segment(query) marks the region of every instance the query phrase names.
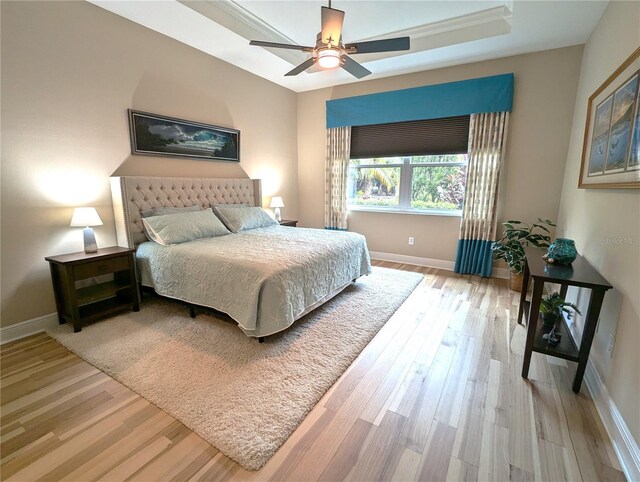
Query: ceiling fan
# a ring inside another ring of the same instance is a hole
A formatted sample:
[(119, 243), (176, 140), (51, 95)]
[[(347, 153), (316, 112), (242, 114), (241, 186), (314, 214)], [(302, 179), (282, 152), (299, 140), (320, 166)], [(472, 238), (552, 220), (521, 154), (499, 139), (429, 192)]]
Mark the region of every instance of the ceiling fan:
[(345, 12), (331, 8), (331, 0), (329, 0), (329, 7), (322, 7), (321, 14), (321, 31), (317, 36), (315, 47), (251, 40), (250, 45), (266, 47), (298, 50), (312, 54), (313, 56), (284, 75), (289, 76), (295, 76), (311, 67), (317, 63), (322, 69), (332, 69), (340, 66), (355, 77), (359, 79), (371, 74), (369, 70), (351, 58), (349, 55), (406, 50), (410, 50), (410, 37), (405, 37), (368, 41), (346, 44), (342, 44), (342, 29)]

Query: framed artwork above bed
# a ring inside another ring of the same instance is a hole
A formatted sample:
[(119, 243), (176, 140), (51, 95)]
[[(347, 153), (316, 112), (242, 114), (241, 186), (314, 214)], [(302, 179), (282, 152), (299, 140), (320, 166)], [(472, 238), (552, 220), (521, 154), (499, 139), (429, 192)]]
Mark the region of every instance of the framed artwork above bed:
[(579, 181), (579, 188), (640, 188), (640, 47), (589, 97)]
[(195, 159), (239, 162), (240, 148), (240, 134), (239, 130), (158, 115), (129, 109), (129, 122), (132, 154), (140, 155), (169, 156)]

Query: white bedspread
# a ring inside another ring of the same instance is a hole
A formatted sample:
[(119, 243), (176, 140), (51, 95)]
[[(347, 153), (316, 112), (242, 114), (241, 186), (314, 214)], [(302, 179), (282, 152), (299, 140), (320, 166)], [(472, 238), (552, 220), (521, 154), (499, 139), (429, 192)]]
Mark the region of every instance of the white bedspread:
[(231, 316), (249, 336), (265, 336), (284, 330), (298, 318), (358, 277), (371, 273), (370, 259), (364, 236), (351, 232), (272, 226), (239, 233), (193, 241), (171, 246), (163, 246), (153, 242), (145, 242), (138, 247), (136, 255), (140, 279), (143, 285), (153, 287), (158, 294), (218, 310)]

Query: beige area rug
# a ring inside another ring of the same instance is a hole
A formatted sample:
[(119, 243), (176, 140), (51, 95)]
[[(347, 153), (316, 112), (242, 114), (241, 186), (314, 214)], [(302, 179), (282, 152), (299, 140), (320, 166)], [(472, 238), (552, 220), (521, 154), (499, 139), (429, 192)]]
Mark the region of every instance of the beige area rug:
[(139, 313), (130, 312), (92, 324), (75, 335), (68, 324), (57, 327), (49, 333), (69, 349), (178, 419), (221, 451), (247, 469), (256, 470), (263, 466), (302, 421), (307, 414), (389, 319), (422, 279), (420, 274), (375, 267), (372, 275), (358, 280), (333, 299), (300, 320), (287, 330), (267, 338), (263, 344), (247, 337), (233, 324), (202, 313), (192, 320), (185, 305), (154, 297), (145, 297)]

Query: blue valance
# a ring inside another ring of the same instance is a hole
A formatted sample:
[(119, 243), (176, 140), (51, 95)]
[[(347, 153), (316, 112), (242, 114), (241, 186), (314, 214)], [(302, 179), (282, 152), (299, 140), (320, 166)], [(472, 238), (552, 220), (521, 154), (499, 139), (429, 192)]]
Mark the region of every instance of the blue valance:
[(449, 117), (487, 112), (510, 112), (512, 109), (514, 73), (499, 75), (427, 86), (331, 100), (326, 102), (327, 128), (379, 124)]

